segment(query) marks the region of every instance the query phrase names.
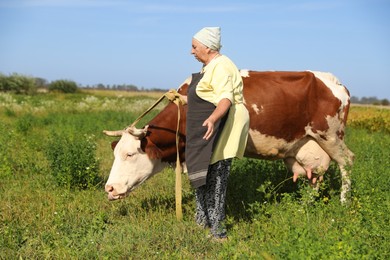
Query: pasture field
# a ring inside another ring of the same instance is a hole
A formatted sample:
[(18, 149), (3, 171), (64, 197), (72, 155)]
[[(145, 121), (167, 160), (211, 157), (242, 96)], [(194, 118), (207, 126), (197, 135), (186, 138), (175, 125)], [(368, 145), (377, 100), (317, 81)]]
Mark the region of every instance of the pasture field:
[[(116, 139), (102, 135), (104, 129), (114, 130), (121, 129), (128, 125), (156, 100), (156, 95), (131, 95), (96, 92), (86, 92), (75, 94), (39, 94), (32, 96), (25, 96), (0, 93), (0, 239), (0, 259), (390, 259), (390, 110), (371, 107), (351, 107), (346, 138), (347, 145), (355, 154), (355, 162), (352, 168), (352, 191), (349, 203), (344, 206), (339, 203), (340, 172), (334, 163), (325, 175), (325, 181), (318, 192), (314, 192), (303, 179), (293, 184), (291, 175), (280, 161), (265, 161), (246, 159), (234, 161), (228, 189), (227, 221), (229, 240), (224, 243), (213, 242), (207, 236), (208, 232), (198, 227), (194, 221), (194, 195), (187, 178), (183, 175), (183, 221), (177, 222), (175, 214), (174, 169), (168, 168), (145, 183), (124, 200), (109, 202), (103, 188), (113, 160), (110, 142)], [(161, 105), (137, 125), (141, 127), (165, 105)]]

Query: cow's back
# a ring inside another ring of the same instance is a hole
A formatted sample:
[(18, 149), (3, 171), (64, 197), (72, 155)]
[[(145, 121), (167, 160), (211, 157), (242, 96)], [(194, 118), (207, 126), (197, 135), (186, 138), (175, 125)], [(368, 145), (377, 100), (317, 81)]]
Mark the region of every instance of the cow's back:
[(312, 124), (315, 129), (324, 130), (328, 127), (324, 115), (329, 115), (334, 116), (337, 112), (340, 106), (340, 102), (336, 99), (328, 87), (325, 86), (323, 82), (316, 78), (312, 72), (258, 72), (250, 71), (247, 77), (243, 76), (244, 88), (244, 100), (251, 117), (250, 128), (256, 130), (264, 134), (288, 141), (298, 139), (305, 135), (305, 128), (308, 124)]

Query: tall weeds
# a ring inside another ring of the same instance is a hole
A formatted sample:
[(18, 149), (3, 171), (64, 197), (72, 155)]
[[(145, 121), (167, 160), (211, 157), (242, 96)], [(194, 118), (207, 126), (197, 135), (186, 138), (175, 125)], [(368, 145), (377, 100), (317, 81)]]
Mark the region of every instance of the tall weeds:
[[(316, 259), (390, 259), (390, 253), (388, 249), (390, 233), (390, 171), (390, 135), (380, 127), (373, 128), (371, 123), (355, 125), (350, 123), (346, 136), (346, 142), (356, 156), (352, 171), (352, 197), (349, 206), (342, 206), (339, 201), (340, 189), (340, 172), (334, 163), (326, 173), (324, 184), (317, 193), (309, 188), (306, 181), (302, 179), (295, 183), (281, 162), (246, 159), (234, 161), (228, 189), (227, 217), (229, 238), (225, 244), (214, 243), (207, 238), (208, 231), (198, 227), (194, 221), (194, 194), (187, 179), (183, 175), (183, 200), (184, 218), (182, 222), (177, 222), (175, 217), (174, 170), (170, 167), (153, 177), (122, 201), (108, 202), (103, 186), (111, 167), (113, 156), (110, 146), (112, 139), (103, 135), (101, 131), (105, 129), (122, 129), (154, 102), (154, 98), (104, 96), (79, 93), (70, 95), (55, 94), (28, 96), (0, 94), (0, 223), (0, 259)], [(378, 112), (371, 112), (373, 118), (378, 117)], [(355, 113), (352, 106), (351, 119)], [(144, 122), (152, 118), (152, 113)], [(374, 124), (382, 124), (380, 119)]]

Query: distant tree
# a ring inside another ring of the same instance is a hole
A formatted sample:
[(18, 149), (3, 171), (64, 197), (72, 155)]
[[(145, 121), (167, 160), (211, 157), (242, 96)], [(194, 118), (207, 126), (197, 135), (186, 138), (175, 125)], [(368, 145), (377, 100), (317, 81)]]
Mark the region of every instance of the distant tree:
[(46, 88), (48, 87), (48, 83), (46, 79), (41, 78), (37, 77), (35, 77), (34, 80), (35, 80), (35, 84), (37, 88)]
[(7, 78), (4, 74), (0, 73), (0, 91), (4, 92), (8, 89), (6, 89), (7, 87)]
[(364, 104), (378, 104), (380, 103), (378, 99), (375, 97), (364, 97), (361, 99), (361, 103)]
[(124, 85), (124, 88), (128, 91), (138, 91), (138, 90), (137, 86), (133, 85)]
[(359, 103), (360, 101), (358, 97), (354, 96), (352, 96), (350, 100), (352, 104), (353, 103)]
[(351, 99), (351, 103), (359, 104), (376, 105), (381, 105), (386, 106), (390, 105), (388, 99), (383, 99), (381, 100), (375, 97), (362, 97), (360, 100), (358, 97), (352, 96)]
[(389, 106), (390, 104), (390, 103), (388, 99), (384, 99), (381, 101), (381, 105), (385, 106)]
[(31, 77), (26, 76), (15, 73), (12, 74), (8, 76), (1, 74), (0, 75), (0, 91), (8, 92), (12, 92), (18, 94), (32, 94), (36, 92), (36, 87), (35, 80)]
[(100, 83), (98, 84), (97, 84), (96, 88), (99, 89), (105, 89), (105, 85), (101, 83)]
[(48, 87), (50, 91), (57, 91), (65, 93), (73, 93), (77, 92), (78, 88), (77, 84), (73, 81), (67, 80), (58, 80), (51, 82)]
[(168, 90), (166, 89), (156, 88), (152, 88), (148, 91), (159, 92), (165, 92)]

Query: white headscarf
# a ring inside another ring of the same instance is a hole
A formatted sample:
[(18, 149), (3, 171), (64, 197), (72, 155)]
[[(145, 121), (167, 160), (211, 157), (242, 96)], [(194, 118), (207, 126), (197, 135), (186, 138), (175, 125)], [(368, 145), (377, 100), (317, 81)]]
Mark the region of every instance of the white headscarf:
[(220, 27), (205, 27), (198, 32), (192, 37), (197, 40), (209, 48), (214, 50), (219, 51), (221, 47), (222, 47), (220, 42), (221, 40), (220, 29), (221, 31)]

